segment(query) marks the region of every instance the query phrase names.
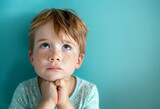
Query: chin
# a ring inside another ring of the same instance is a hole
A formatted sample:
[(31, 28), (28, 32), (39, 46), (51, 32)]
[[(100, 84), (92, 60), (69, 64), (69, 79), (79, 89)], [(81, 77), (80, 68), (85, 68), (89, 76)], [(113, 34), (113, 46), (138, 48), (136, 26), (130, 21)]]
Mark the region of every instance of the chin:
[(54, 76), (45, 77), (44, 79), (48, 81), (52, 81), (53, 82), (57, 80), (65, 78), (65, 76), (58, 76), (54, 75)]

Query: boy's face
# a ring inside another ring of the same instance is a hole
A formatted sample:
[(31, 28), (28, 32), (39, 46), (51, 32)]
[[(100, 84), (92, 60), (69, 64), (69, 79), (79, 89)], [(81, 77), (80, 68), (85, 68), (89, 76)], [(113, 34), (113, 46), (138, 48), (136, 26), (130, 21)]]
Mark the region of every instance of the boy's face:
[(35, 34), (35, 37), (33, 55), (29, 50), (29, 55), (31, 63), (34, 67), (37, 74), (42, 78), (49, 81), (54, 81), (58, 79), (66, 78), (71, 76), (75, 69), (77, 69), (81, 66), (84, 56), (84, 54), (80, 54), (79, 56), (79, 47), (77, 43), (70, 37), (71, 38), (67, 38), (64, 33), (63, 36), (63, 41), (60, 41), (56, 35), (56, 34), (53, 28), (53, 24), (52, 22), (48, 22), (43, 26), (39, 27)]

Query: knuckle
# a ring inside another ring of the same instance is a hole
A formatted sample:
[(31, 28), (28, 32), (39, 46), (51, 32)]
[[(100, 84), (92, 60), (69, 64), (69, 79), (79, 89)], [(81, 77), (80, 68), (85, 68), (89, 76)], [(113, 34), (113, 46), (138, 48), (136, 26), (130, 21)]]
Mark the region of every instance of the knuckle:
[(60, 86), (65, 84), (65, 81), (63, 80), (58, 80), (54, 83), (57, 85), (61, 85)]
[(64, 82), (66, 81), (62, 80), (59, 82), (63, 85), (66, 83)]

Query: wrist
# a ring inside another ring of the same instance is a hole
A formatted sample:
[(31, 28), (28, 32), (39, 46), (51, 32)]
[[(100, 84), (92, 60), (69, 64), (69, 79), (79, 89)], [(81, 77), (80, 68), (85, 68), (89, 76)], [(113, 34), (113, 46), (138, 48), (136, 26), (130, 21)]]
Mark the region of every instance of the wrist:
[(57, 108), (60, 109), (75, 109), (70, 100), (68, 99), (67, 101), (62, 104), (57, 105)]
[(36, 109), (54, 109), (56, 105), (53, 101), (54, 100), (43, 100), (43, 98), (37, 106)]

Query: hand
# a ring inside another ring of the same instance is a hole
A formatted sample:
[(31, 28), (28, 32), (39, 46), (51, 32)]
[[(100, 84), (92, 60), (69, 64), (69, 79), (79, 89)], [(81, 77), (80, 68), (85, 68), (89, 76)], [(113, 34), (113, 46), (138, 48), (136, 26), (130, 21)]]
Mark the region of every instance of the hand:
[(57, 93), (58, 91), (58, 101), (57, 105), (58, 109), (62, 109), (67, 108), (67, 107), (71, 109), (74, 108), (69, 99), (69, 92), (70, 80), (68, 78), (64, 78), (64, 79), (57, 80), (55, 81), (55, 85), (56, 85), (58, 89)]
[(44, 106), (43, 107), (47, 106), (49, 108), (54, 108), (56, 105), (58, 101), (57, 88), (55, 84), (53, 83), (55, 82), (50, 82), (45, 80), (41, 78), (40, 79), (40, 88), (41, 90), (42, 98), (39, 104), (39, 108), (40, 107)]
[(69, 98), (69, 83), (70, 81), (69, 80), (61, 79), (60, 80), (56, 80), (55, 82), (55, 86), (56, 84), (58, 91), (57, 89), (58, 95), (58, 101), (57, 105), (62, 105), (66, 103), (66, 102)]

